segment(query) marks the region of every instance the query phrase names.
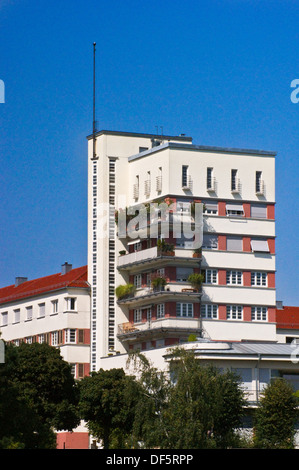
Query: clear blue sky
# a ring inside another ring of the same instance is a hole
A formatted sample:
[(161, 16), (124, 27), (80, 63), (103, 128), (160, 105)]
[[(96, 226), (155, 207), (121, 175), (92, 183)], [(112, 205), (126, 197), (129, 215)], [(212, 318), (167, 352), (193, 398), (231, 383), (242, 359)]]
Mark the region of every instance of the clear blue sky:
[(0, 105), (0, 166), (1, 222), (0, 286), (13, 284), (15, 276), (39, 277), (57, 272), (66, 260), (76, 267), (87, 263), (87, 136), (92, 131), (92, 78), (93, 42), (97, 42), (97, 117), (100, 129), (155, 133), (157, 126), (162, 126), (165, 134), (185, 133), (192, 136), (194, 144), (277, 150), (276, 173), (277, 259), (277, 297), (287, 305), (298, 305), (298, 195), (299, 105), (291, 102), (291, 81), (299, 78), (299, 0), (179, 0), (106, 0), (51, 0), (0, 0), (0, 77), (5, 83), (5, 103)]

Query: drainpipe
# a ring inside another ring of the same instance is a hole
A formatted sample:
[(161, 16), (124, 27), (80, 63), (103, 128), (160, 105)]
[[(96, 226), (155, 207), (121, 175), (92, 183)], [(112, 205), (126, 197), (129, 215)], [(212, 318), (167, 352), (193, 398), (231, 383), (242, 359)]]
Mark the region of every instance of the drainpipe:
[(258, 356), (258, 360), (255, 368), (256, 370), (256, 398), (257, 404), (259, 401), (259, 377), (259, 364), (261, 360), (261, 355), (259, 352)]

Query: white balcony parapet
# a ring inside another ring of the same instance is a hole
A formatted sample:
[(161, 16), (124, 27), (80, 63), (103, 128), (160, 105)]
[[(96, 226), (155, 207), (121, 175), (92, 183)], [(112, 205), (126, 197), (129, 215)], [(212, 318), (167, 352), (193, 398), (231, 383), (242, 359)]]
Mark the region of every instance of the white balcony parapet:
[(195, 330), (200, 328), (198, 318), (188, 318), (168, 317), (164, 317), (153, 320), (140, 323), (132, 323), (128, 322), (124, 323), (118, 325), (118, 334), (128, 334), (140, 332), (145, 332), (149, 330), (154, 330), (162, 328), (166, 328), (185, 329), (183, 330), (190, 329)]
[[(144, 250), (136, 251), (132, 253), (126, 254), (118, 257), (118, 267), (125, 266), (133, 263), (140, 262), (148, 260), (155, 259), (159, 256), (157, 247), (153, 247)], [(193, 258), (193, 249), (188, 249), (181, 247), (183, 248), (176, 248), (174, 256), (178, 258)], [(163, 257), (163, 252), (162, 255)]]
[(148, 259), (151, 259), (157, 257), (157, 247), (153, 247), (147, 249), (133, 252), (119, 257), (118, 260), (118, 266), (121, 266), (141, 261)]

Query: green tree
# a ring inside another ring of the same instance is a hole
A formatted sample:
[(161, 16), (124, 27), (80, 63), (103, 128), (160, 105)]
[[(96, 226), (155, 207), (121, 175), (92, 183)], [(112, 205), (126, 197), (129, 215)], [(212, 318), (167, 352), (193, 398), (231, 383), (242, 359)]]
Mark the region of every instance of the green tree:
[(164, 444), (169, 448), (191, 448), (228, 447), (236, 444), (237, 436), (235, 430), (240, 424), (245, 402), (243, 391), (238, 377), (228, 371), (222, 371), (209, 365), (203, 365), (201, 361), (195, 357), (194, 353), (178, 348), (170, 364), (170, 370), (174, 385), (170, 392), (167, 413), (169, 431)]
[(171, 359), (168, 373), (159, 371), (150, 365), (145, 358), (139, 355), (139, 368), (141, 372), (139, 380), (142, 388), (142, 403), (137, 408), (134, 430), (139, 440), (143, 441), (145, 447), (161, 447), (167, 449), (207, 448), (216, 447), (228, 447), (237, 444), (237, 436), (235, 429), (240, 423), (245, 402), (239, 379), (229, 371), (220, 373), (216, 368), (205, 366), (191, 352), (178, 348)]
[(133, 367), (132, 371), (136, 372), (139, 385), (139, 401), (136, 406), (133, 427), (133, 438), (134, 446), (148, 448), (160, 447), (165, 435), (168, 431), (166, 426), (165, 415), (168, 403), (170, 389), (172, 385), (167, 371), (162, 371), (152, 366), (150, 362), (143, 354), (134, 352), (129, 355), (127, 366), (128, 368)]
[(255, 415), (254, 442), (254, 446), (258, 448), (266, 448), (270, 449), (281, 448), (294, 448), (295, 424), (298, 415), (297, 409), (298, 403), (298, 399), (294, 394), (293, 387), (284, 379), (280, 378), (276, 378), (266, 387), (260, 400), (259, 406)]
[(131, 435), (135, 412), (135, 407), (138, 400), (139, 388), (137, 383), (133, 377), (126, 375), (123, 369), (117, 369), (105, 370), (101, 369), (80, 381), (80, 402), (79, 404), (81, 416), (87, 423), (88, 428), (92, 435), (102, 442), (105, 449), (114, 448), (124, 448), (132, 446)]
[(1, 422), (0, 441), (1, 447), (46, 448), (55, 448), (56, 442), (54, 430), (71, 430), (78, 425), (80, 421), (77, 411), (78, 395), (69, 364), (62, 359), (59, 350), (46, 344), (27, 344), (23, 343), (18, 347), (11, 345), (6, 345), (5, 358), (5, 363), (0, 365), (0, 418)]

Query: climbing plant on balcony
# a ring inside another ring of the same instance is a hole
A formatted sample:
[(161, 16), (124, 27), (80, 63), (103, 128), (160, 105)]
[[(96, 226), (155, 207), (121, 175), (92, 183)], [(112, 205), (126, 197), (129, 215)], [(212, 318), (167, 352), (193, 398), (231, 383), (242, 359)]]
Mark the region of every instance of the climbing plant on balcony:
[(136, 287), (132, 284), (127, 284), (123, 285), (118, 285), (120, 286), (116, 287), (115, 292), (117, 299), (119, 300), (127, 298), (134, 296), (136, 289)]

